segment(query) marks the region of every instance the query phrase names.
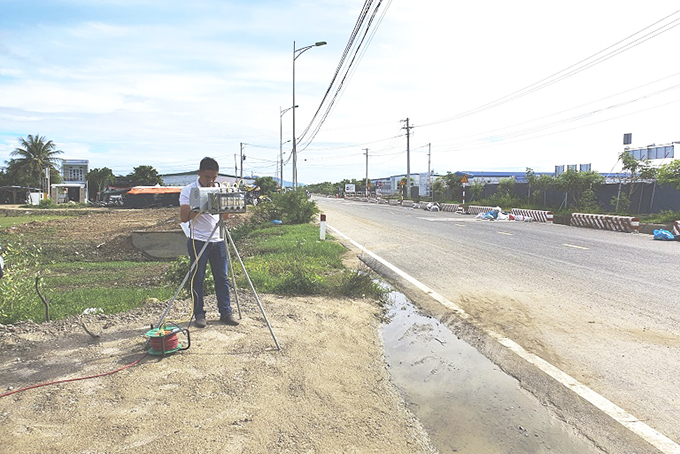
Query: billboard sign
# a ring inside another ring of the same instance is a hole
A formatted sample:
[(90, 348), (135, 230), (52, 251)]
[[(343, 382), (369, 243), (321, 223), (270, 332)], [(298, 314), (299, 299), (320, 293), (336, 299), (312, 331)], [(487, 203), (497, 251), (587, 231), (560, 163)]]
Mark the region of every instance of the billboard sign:
[(356, 192), (355, 185), (356, 184), (345, 184), (345, 192), (348, 193), (352, 193)]

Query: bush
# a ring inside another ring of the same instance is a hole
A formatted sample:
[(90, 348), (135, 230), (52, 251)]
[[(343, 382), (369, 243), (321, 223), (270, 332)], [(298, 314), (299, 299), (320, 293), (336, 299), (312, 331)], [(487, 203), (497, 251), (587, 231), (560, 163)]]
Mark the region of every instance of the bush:
[(0, 323), (11, 323), (26, 318), (26, 314), (33, 312), (42, 304), (39, 299), (34, 287), (42, 252), (38, 246), (32, 245), (26, 245), (22, 241), (9, 242), (4, 245), (4, 254), (6, 267), (3, 277), (0, 281)]
[(615, 208), (615, 213), (620, 214), (625, 214), (629, 213), (631, 204), (629, 197), (626, 194), (622, 193), (618, 197), (616, 196), (612, 197), (611, 201), (611, 205)]
[(513, 195), (507, 194), (496, 193), (490, 197), (485, 201), (479, 202), (483, 205), (498, 206), (505, 210), (509, 210), (510, 209), (521, 205), (521, 200), (517, 197)]
[(311, 222), (313, 218), (319, 211), (318, 207), (315, 202), (308, 197), (303, 189), (300, 188), (294, 191), (290, 191), (280, 194), (273, 194), (271, 202), (265, 202), (259, 204), (253, 208), (253, 215), (252, 222), (256, 224), (268, 223), (276, 220), (280, 220), (285, 224), (303, 224)]
[(595, 192), (591, 189), (587, 189), (582, 192), (580, 203), (580, 208), (582, 212), (589, 213), (597, 213), (600, 209)]

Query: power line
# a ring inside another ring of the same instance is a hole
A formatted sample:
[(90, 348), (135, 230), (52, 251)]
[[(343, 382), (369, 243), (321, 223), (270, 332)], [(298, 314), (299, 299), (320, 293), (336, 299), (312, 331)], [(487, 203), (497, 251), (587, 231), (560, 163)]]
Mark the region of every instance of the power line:
[(420, 127), (430, 126), (451, 121), (478, 113), (507, 103), (528, 95), (595, 66), (621, 53), (631, 49), (680, 25), (680, 17), (622, 46), (594, 59), (597, 56), (621, 44), (679, 13), (679, 10), (667, 16), (586, 58), (555, 73), (514, 92), (490, 102), (469, 110), (444, 119), (424, 124)]
[[(388, 0), (387, 4), (378, 20), (375, 28), (371, 31), (372, 24), (383, 1), (379, 0), (367, 21), (373, 0), (366, 0), (340, 60), (336, 68), (335, 73), (317, 110), (308, 125), (298, 139), (302, 146), (300, 152), (308, 148), (324, 123), (333, 108), (336, 101), (354, 72), (355, 64), (361, 60), (368, 46), (372, 40), (392, 0)], [(346, 60), (354, 48), (353, 55), (345, 67)], [(344, 74), (337, 85), (338, 78), (344, 67)], [(329, 95), (335, 86), (335, 92), (328, 102)], [(361, 33), (363, 27), (363, 36), (358, 43), (357, 38)], [(324, 113), (320, 117), (320, 111), (326, 106)], [(312, 130), (310, 138), (304, 139)]]

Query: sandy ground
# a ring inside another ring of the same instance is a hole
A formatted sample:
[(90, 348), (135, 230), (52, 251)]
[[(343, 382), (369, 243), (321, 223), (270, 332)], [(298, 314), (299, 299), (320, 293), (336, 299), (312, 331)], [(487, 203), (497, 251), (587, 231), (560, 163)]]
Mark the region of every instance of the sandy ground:
[[(396, 453), (434, 452), (420, 424), (407, 410), (391, 382), (384, 365), (378, 332), (380, 308), (370, 301), (315, 298), (280, 298), (267, 295), (262, 301), (282, 350), (278, 351), (256, 304), (242, 302), (243, 318), (238, 328), (217, 324), (215, 312), (206, 329), (191, 329), (191, 348), (166, 357), (146, 356), (136, 365), (112, 375), (30, 389), (0, 399), (0, 437), (3, 441), (3, 452), (30, 453), (156, 453), (164, 448), (184, 452), (277, 453), (385, 452)], [(143, 357), (144, 333), (163, 308), (162, 302), (119, 316), (88, 316), (87, 327), (101, 338), (90, 337), (75, 319), (38, 326), (29, 324), (18, 325), (13, 332), (5, 328), (2, 337), (0, 382), (4, 392), (35, 384), (99, 374), (119, 368)]]
[[(145, 333), (167, 305), (163, 302), (149, 302), (138, 310), (116, 315), (87, 315), (39, 325), (30, 322), (0, 327), (0, 393), (8, 393), (27, 386), (108, 373), (139, 360), (137, 364), (110, 375), (35, 388), (0, 398), (0, 451), (20, 453), (156, 453), (160, 451), (251, 453), (404, 453), (435, 452), (425, 431), (406, 407), (386, 371), (379, 331), (383, 309), (374, 301), (309, 297), (287, 298), (261, 294), (262, 302), (282, 350), (277, 349), (252, 294), (241, 291), (242, 323), (235, 328), (218, 324), (214, 300), (207, 299), (209, 325), (204, 329), (191, 329), (190, 349), (164, 357), (144, 355)], [(169, 319), (187, 318), (190, 304), (177, 300)], [(82, 320), (97, 339), (86, 332), (80, 324)], [(116, 242), (126, 244), (124, 238), (116, 237)]]

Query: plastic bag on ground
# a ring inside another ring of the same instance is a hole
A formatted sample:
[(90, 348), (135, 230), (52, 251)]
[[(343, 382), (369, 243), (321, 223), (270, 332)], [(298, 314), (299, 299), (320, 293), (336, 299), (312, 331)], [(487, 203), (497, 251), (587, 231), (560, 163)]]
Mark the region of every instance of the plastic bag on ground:
[(662, 229), (657, 229), (653, 231), (653, 236), (654, 240), (658, 240), (671, 241), (675, 239), (675, 237), (670, 231)]

